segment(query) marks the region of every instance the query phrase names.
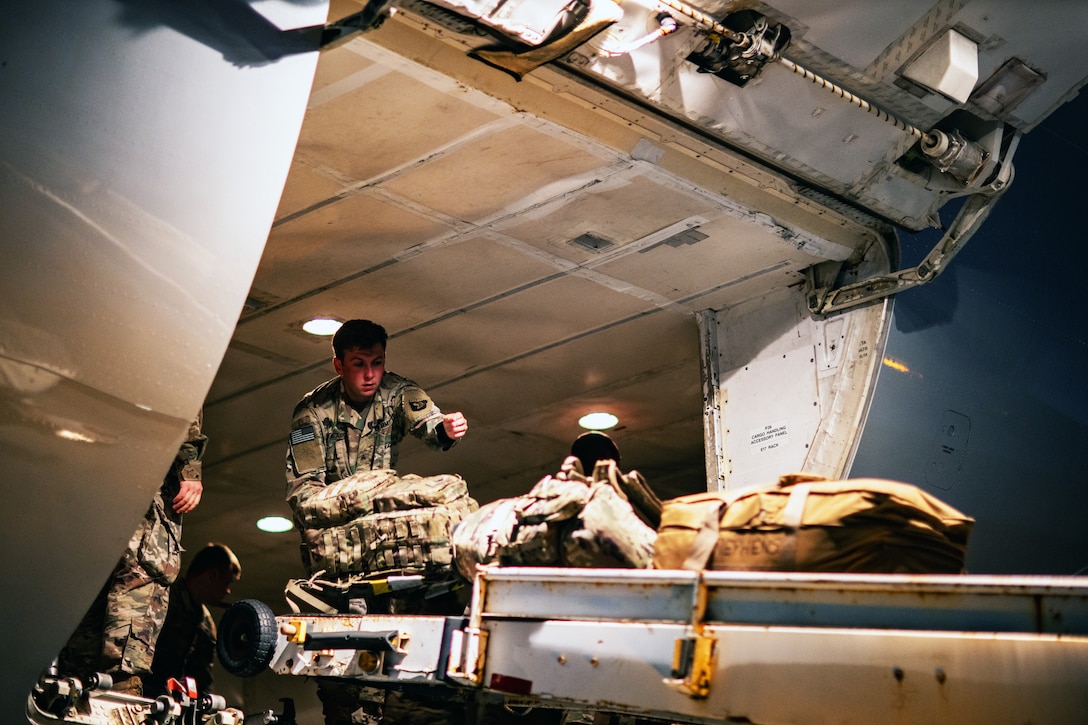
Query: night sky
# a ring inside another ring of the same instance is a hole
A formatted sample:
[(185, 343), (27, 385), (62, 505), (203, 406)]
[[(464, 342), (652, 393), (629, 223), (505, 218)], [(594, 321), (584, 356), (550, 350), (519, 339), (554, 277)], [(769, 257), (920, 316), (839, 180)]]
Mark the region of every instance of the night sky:
[(1021, 307), (1045, 325), (1058, 327), (1053, 332), (1074, 336), (1082, 347), (1088, 343), (1088, 329), (1084, 312), (1086, 277), (1088, 270), (1088, 240), (1083, 221), (1088, 204), (1088, 92), (1084, 92), (1060, 107), (1022, 138), (1013, 160), (1015, 175), (1013, 183), (984, 225), (952, 264), (1001, 273), (1015, 272), (1023, 286), (1009, 291), (1010, 303)]
[[(1088, 93), (1081, 93), (1024, 136), (1013, 159), (1015, 179), (992, 213), (942, 275), (927, 285), (897, 294), (885, 357), (905, 369), (883, 367), (850, 477), (874, 476), (913, 483), (977, 520), (968, 553), (968, 570), (977, 573), (1071, 574), (1088, 572), (1088, 489), (1084, 482), (1084, 452), (1088, 447), (1088, 324), (1084, 315), (1088, 243), (1082, 216), (1088, 206)], [(912, 266), (931, 248), (941, 232), (902, 235), (904, 266)], [(953, 215), (942, 213), (945, 224)]]

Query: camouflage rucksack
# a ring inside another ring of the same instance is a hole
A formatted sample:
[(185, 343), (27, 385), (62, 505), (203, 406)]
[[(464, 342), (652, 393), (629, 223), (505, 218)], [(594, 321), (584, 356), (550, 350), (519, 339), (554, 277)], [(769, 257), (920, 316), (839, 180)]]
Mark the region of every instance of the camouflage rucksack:
[(328, 527), (342, 524), (375, 511), (374, 497), (377, 492), (383, 490), (398, 480), (397, 471), (390, 469), (362, 470), (349, 477), (327, 485), (296, 505), (294, 510), (296, 521), (302, 530)]
[(478, 508), (478, 503), (470, 496), (465, 481), (455, 473), (425, 477), (409, 474), (401, 477), (389, 469), (363, 472), (327, 487), (296, 507), (296, 518), (301, 526), (303, 563), (309, 573), (324, 571), (327, 576), (389, 573), (436, 575), (453, 572), (451, 535), (454, 528), (464, 517)]
[[(457, 568), (469, 580), (475, 576), (476, 567), (489, 564), (546, 566), (647, 568), (651, 563), (655, 528), (646, 522), (655, 518), (654, 501), (660, 504), (637, 472), (621, 473), (613, 460), (599, 462), (591, 479), (583, 474), (578, 459), (572, 456), (566, 459), (557, 475), (544, 477), (526, 494), (520, 497), (500, 499), (484, 505), (464, 519), (454, 532), (453, 547)], [(636, 498), (646, 509), (633, 507)]]

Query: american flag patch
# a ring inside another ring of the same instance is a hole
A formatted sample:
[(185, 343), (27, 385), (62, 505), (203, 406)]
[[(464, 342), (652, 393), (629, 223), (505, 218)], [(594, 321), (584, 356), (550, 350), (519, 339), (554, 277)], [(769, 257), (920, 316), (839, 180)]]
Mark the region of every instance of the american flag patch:
[(313, 425), (306, 425), (292, 431), (290, 435), (290, 442), (291, 446), (314, 440), (315, 436)]

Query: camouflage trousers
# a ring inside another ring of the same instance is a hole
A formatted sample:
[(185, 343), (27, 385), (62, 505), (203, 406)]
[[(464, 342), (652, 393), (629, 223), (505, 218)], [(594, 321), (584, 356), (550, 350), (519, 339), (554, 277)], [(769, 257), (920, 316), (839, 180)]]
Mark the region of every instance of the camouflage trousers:
[(165, 505), (160, 489), (107, 581), (58, 657), (58, 665), (62, 672), (83, 674), (91, 672), (120, 672), (142, 674), (150, 673), (155, 644), (166, 617), (170, 584), (179, 576), (181, 554), (181, 518)]

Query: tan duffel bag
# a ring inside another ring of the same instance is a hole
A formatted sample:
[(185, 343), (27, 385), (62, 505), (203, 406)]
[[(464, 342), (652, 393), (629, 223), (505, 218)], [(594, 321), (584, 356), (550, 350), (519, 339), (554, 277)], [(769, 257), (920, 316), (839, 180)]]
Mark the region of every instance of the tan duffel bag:
[(728, 492), (711, 492), (687, 495), (665, 502), (654, 548), (653, 567), (658, 569), (908, 573), (961, 573), (964, 569), (967, 544), (974, 520), (910, 484), (878, 479), (831, 480), (797, 474), (782, 477), (777, 484)]

